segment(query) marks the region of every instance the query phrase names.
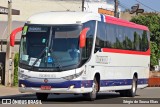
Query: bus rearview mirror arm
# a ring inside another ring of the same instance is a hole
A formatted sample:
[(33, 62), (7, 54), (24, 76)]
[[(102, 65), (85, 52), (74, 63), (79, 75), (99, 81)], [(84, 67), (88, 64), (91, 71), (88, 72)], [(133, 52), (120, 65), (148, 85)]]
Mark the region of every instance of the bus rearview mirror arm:
[(23, 27), (18, 27), (20, 28), (16, 28), (15, 31), (14, 29), (10, 35), (10, 46), (14, 47), (15, 43), (15, 37), (18, 32), (22, 31)]

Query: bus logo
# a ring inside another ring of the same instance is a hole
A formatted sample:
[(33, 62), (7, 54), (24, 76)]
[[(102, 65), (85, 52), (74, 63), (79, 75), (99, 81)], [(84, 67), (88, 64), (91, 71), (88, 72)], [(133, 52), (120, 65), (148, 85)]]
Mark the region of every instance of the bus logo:
[(48, 83), (48, 79), (45, 78), (44, 81), (44, 83)]

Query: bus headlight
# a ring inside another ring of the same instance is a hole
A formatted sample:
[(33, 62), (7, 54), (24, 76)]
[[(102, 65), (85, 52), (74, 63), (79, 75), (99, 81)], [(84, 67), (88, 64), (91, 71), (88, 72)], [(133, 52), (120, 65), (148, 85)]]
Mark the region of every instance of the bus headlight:
[(31, 77), (19, 72), (19, 76), (18, 74), (19, 78), (19, 79), (23, 79), (24, 80), (29, 78)]
[(62, 77), (63, 79), (70, 80), (74, 79), (80, 76), (80, 74), (81, 76), (84, 71), (83, 69), (82, 71), (76, 74), (71, 75), (64, 77)]

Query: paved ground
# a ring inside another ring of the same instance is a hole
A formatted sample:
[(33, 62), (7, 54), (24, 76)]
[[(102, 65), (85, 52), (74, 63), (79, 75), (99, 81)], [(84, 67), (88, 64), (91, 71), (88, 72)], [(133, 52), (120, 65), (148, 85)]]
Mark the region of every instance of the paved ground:
[(0, 84), (0, 98), (6, 98), (18, 96), (30, 95), (32, 93), (21, 93), (19, 92), (17, 87), (13, 87), (12, 88), (10, 87), (1, 86)]
[[(72, 95), (68, 94), (56, 95), (53, 94), (49, 95), (49, 97), (47, 101), (41, 103), (46, 104), (116, 104), (131, 103), (136, 100), (140, 100), (149, 101), (151, 100), (158, 101), (159, 105), (160, 103), (160, 88), (152, 87), (153, 88), (149, 87), (142, 90), (138, 90), (137, 93), (136, 97), (132, 99), (124, 97), (120, 97), (118, 93), (102, 93), (98, 94), (97, 98), (98, 99), (93, 102), (89, 101), (85, 101), (85, 99), (81, 96), (83, 95)], [(18, 99), (25, 100), (36, 100), (36, 98), (35, 94), (28, 93), (26, 94), (19, 93), (17, 88), (11, 88), (0, 86), (0, 100), (6, 98)], [(146, 99), (147, 97), (149, 99)], [(152, 99), (155, 98), (157, 99)], [(143, 99), (144, 97), (145, 99)]]

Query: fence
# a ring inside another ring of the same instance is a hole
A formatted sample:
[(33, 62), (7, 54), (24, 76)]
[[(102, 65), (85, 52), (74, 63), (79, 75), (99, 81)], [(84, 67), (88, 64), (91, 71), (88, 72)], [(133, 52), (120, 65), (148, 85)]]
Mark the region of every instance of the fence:
[(150, 88), (151, 87), (160, 87), (160, 72), (150, 72), (150, 77), (148, 83)]

